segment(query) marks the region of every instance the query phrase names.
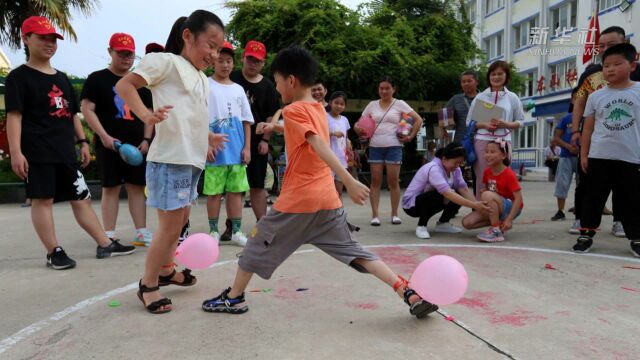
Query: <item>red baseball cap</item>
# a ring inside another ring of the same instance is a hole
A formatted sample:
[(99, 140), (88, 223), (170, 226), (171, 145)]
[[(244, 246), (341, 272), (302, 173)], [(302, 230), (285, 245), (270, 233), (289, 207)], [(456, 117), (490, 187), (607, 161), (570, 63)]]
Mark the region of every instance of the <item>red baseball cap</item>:
[(48, 19), (44, 17), (38, 16), (31, 16), (25, 20), (22, 24), (21, 29), (22, 35), (34, 34), (43, 35), (54, 34), (59, 40), (64, 40), (63, 36), (56, 32), (56, 30)]
[(145, 50), (145, 54), (157, 52), (164, 52), (165, 48), (161, 44), (155, 43), (150, 43), (146, 45)]
[(225, 41), (221, 49), (220, 50), (221, 52), (224, 51), (229, 53), (233, 55), (235, 50), (230, 42), (226, 41)]
[(265, 45), (262, 43), (254, 40), (250, 40), (246, 45), (244, 51), (244, 57), (250, 56), (262, 61), (265, 60), (267, 51)]
[(116, 51), (128, 51), (135, 52), (135, 44), (134, 40), (131, 35), (124, 33), (114, 33), (111, 37), (109, 43), (109, 47)]

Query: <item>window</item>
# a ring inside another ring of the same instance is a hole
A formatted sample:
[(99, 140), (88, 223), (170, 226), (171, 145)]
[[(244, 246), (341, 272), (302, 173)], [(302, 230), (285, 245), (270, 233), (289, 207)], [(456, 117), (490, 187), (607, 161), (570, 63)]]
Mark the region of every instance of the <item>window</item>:
[(476, 21), (476, 9), (477, 5), (476, 1), (469, 1), (466, 6), (468, 19), (470, 23), (475, 23)]
[(493, 59), (499, 57), (503, 55), (503, 50), (502, 43), (503, 33), (501, 32), (497, 34), (485, 39), (484, 43), (485, 47), (485, 51), (489, 59)]
[(531, 36), (531, 29), (537, 27), (538, 17), (532, 18), (521, 23), (514, 27), (514, 32), (515, 50), (519, 49), (529, 45)]
[(513, 132), (513, 140), (514, 148), (518, 149), (535, 148), (536, 146), (536, 137), (537, 123), (533, 123), (535, 124), (528, 125), (523, 128), (519, 128)]
[(492, 13), (504, 7), (504, 1), (506, 0), (485, 0), (485, 15), (491, 14)]
[(524, 87), (520, 95), (522, 97), (527, 97), (534, 96), (537, 91), (537, 69), (529, 72), (523, 73), (522, 74), (525, 79)]
[(561, 30), (565, 28), (570, 29), (577, 27), (576, 26), (577, 1), (571, 1), (564, 4), (555, 9), (551, 10), (552, 27), (551, 32), (554, 35), (556, 30), (563, 31)]
[(576, 80), (574, 75), (576, 67), (576, 63), (575, 59), (573, 59), (568, 61), (555, 64), (549, 66), (549, 80), (548, 87), (551, 91), (565, 89), (574, 87), (576, 84)]
[(619, 4), (623, 1), (619, 0), (599, 0), (599, 8), (597, 8), (601, 11), (615, 6), (621, 5)]

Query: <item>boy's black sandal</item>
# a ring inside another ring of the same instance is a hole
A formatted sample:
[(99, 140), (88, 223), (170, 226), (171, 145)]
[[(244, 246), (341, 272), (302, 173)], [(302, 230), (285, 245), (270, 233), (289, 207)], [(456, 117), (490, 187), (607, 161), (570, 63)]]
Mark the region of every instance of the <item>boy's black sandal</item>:
[(142, 284), (140, 279), (139, 286), (139, 290), (137, 293), (138, 298), (139, 298), (147, 310), (149, 312), (153, 314), (160, 314), (170, 312), (172, 308), (164, 309), (160, 309), (161, 307), (172, 304), (171, 300), (165, 297), (159, 300), (153, 302), (147, 305), (144, 300), (143, 293), (153, 292), (159, 290), (159, 286), (152, 287), (148, 287)]
[(197, 281), (197, 278), (191, 274), (191, 269), (185, 269), (181, 271), (184, 278), (182, 282), (179, 282), (171, 279), (177, 274), (175, 268), (170, 275), (164, 276), (159, 276), (158, 285), (161, 287), (171, 285), (176, 285), (186, 287), (195, 285)]

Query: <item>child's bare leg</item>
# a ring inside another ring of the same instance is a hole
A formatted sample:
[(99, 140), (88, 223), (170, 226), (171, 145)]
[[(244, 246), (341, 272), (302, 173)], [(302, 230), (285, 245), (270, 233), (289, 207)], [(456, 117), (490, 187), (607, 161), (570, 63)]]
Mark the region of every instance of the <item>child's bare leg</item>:
[(501, 196), (491, 191), (484, 191), (481, 196), (481, 200), (488, 202), (488, 206), (490, 207), (492, 211), (489, 215), (490, 225), (493, 226), (498, 226), (500, 222), (500, 216), (502, 205), (502, 200)]
[(209, 221), (210, 228), (210, 232), (218, 232), (217, 223), (219, 216), (221, 204), (221, 199), (222, 195), (211, 195), (207, 197), (207, 213)]
[(483, 213), (479, 211), (474, 211), (467, 215), (463, 218), (462, 223), (463, 227), (468, 230), (473, 229), (489, 226), (490, 222), (488, 214)]
[[(373, 275), (387, 284), (392, 288), (398, 279), (398, 275), (391, 270), (383, 261), (377, 260), (373, 261), (360, 258), (358, 258), (353, 261), (359, 265), (366, 269), (369, 273)], [(402, 298), (404, 298), (404, 294), (405, 286), (401, 286), (397, 288), (396, 293)], [(418, 295), (414, 295), (409, 298), (410, 303), (414, 303), (420, 299)]]
[(59, 245), (55, 233), (55, 229), (52, 206), (53, 206), (53, 198), (49, 199), (32, 199), (31, 216), (34, 228), (40, 240), (46, 248), (48, 253), (52, 253), (53, 249)]
[(98, 219), (96, 214), (91, 205), (91, 200), (86, 200), (70, 201), (74, 216), (77, 222), (95, 241), (99, 246), (104, 247), (109, 246), (111, 242), (105, 233), (103, 228)]
[(246, 289), (253, 275), (253, 273), (245, 271), (238, 267), (235, 279), (231, 289), (228, 295), (231, 298), (235, 298), (241, 295)]
[[(153, 287), (158, 285), (158, 276), (160, 275), (162, 267), (173, 263), (173, 259), (178, 238), (182, 227), (184, 223), (184, 212), (187, 210), (183, 209), (168, 211), (158, 210), (158, 221), (159, 223), (157, 231), (153, 234), (153, 240), (147, 252), (145, 263), (145, 272), (142, 279), (142, 284), (148, 287)], [(159, 291), (143, 293), (145, 303), (149, 304), (162, 298)], [(163, 269), (165, 273), (169, 273), (174, 269)]]
[(103, 224), (105, 231), (115, 231), (119, 207), (119, 196), (121, 188), (119, 184), (118, 186), (108, 187), (103, 187), (102, 190), (101, 207)]
[(146, 203), (144, 193), (144, 186), (131, 184), (124, 184), (127, 191), (128, 201), (128, 205), (129, 209), (134, 225), (136, 229), (146, 228)]

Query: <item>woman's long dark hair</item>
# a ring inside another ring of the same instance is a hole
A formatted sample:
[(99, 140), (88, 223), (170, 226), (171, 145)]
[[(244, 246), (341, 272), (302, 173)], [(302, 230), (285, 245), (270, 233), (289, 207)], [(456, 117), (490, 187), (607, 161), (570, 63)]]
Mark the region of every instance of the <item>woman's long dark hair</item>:
[(187, 17), (183, 16), (178, 18), (173, 25), (165, 45), (165, 52), (174, 53), (172, 54), (180, 55), (184, 46), (184, 41), (182, 37), (182, 34), (185, 29), (189, 29), (196, 38), (200, 33), (205, 32), (209, 25), (219, 26), (224, 32), (224, 25), (218, 16), (206, 10), (196, 10)]

